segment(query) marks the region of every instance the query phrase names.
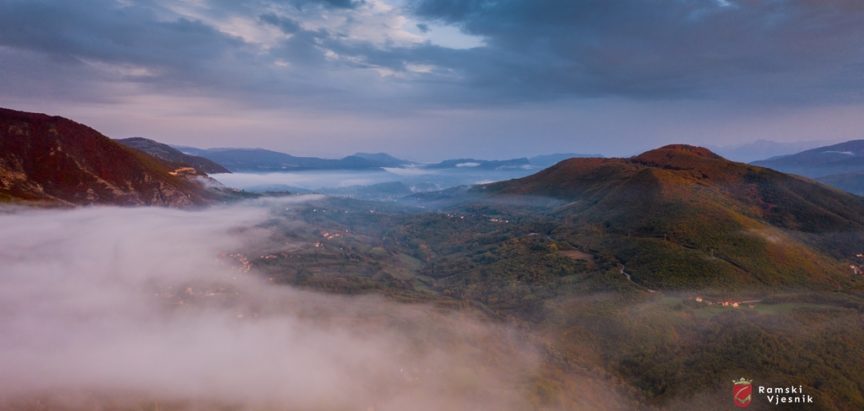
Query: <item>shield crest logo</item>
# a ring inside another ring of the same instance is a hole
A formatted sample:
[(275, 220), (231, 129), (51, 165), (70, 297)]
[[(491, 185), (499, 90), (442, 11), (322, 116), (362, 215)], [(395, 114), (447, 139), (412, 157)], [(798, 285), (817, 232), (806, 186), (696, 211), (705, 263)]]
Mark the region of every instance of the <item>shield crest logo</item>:
[(750, 405), (752, 398), (752, 380), (747, 380), (743, 378), (737, 380), (733, 380), (733, 401), (734, 405), (740, 408), (746, 408)]

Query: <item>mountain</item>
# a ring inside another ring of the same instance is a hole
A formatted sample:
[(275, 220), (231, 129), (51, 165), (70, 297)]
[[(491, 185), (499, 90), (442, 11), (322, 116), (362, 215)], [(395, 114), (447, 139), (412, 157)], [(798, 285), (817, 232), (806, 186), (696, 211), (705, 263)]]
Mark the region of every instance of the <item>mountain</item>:
[(527, 169), (536, 169), (545, 168), (567, 159), (572, 158), (601, 157), (601, 155), (595, 154), (563, 153), (556, 153), (552, 154), (539, 155), (528, 158), (519, 158), (500, 160), (480, 160), (471, 158), (451, 159), (427, 165), (427, 168), (441, 169), (450, 168), (469, 168), (489, 170), (500, 169), (514, 169), (518, 168)]
[(855, 194), (864, 195), (864, 140), (853, 140), (842, 143), (813, 149), (790, 155), (772, 158), (755, 162), (753, 164), (781, 171), (810, 177), (824, 183)]
[(175, 148), (183, 153), (208, 159), (232, 171), (270, 172), (312, 170), (351, 170), (374, 169), (385, 167), (398, 167), (409, 165), (409, 161), (401, 160), (384, 153), (359, 153), (339, 159), (325, 159), (314, 157), (299, 157), (280, 152), (262, 149), (228, 148), (201, 149), (192, 147), (179, 146)]
[(858, 173), (864, 172), (864, 140), (853, 140), (842, 143), (812, 149), (795, 154), (771, 158), (754, 162), (754, 165), (771, 168), (780, 171), (816, 178), (839, 174)]
[(149, 139), (141, 137), (130, 137), (132, 138), (117, 139), (116, 141), (126, 146), (146, 153), (163, 161), (171, 164), (176, 167), (191, 167), (202, 173), (208, 174), (213, 173), (231, 173), (228, 169), (206, 158), (184, 154), (180, 151), (168, 145)]
[(728, 159), (735, 161), (748, 162), (774, 157), (791, 154), (822, 145), (825, 142), (811, 141), (787, 142), (782, 142), (767, 140), (763, 140), (765, 139), (743, 144), (709, 148)]
[[(363, 170), (383, 168), (399, 168), (419, 165), (410, 161), (400, 159), (385, 153), (365, 153), (361, 152), (339, 159), (325, 159), (314, 157), (300, 157), (272, 150), (243, 148), (223, 148), (203, 149), (186, 146), (175, 146), (174, 148), (184, 154), (208, 159), (230, 170), (237, 171), (266, 172), (314, 170)], [(540, 155), (529, 158), (520, 158), (501, 160), (483, 160), (468, 158), (450, 159), (420, 166), (429, 169), (475, 169), (480, 170), (545, 168), (565, 159), (577, 157), (598, 157), (600, 156), (574, 153), (558, 153), (546, 155)]]
[(816, 178), (818, 181), (857, 195), (864, 196), (864, 172), (837, 174)]
[(121, 145), (91, 128), (62, 117), (0, 109), (0, 201), (66, 205), (111, 204), (126, 205), (190, 206), (206, 204), (218, 196), (197, 180), (199, 176), (186, 176), (185, 172), (144, 153)]
[(466, 158), (460, 159), (451, 159), (427, 165), (426, 168), (437, 169), (457, 168), (486, 169), (521, 168), (530, 168), (531, 164), (528, 158), (521, 158), (505, 160), (482, 160)]
[(477, 187), (475, 191), (498, 199), (531, 197), (547, 198), (561, 224), (557, 229), (574, 243), (595, 249), (598, 253), (612, 255), (632, 273), (634, 279), (650, 287), (673, 287), (708, 286), (727, 287), (819, 284), (828, 287), (849, 278), (848, 260), (858, 252), (864, 238), (864, 199), (822, 185), (806, 179), (755, 166), (728, 161), (704, 148), (673, 144), (631, 158), (599, 159), (570, 159), (529, 177)]
[(555, 153), (553, 154), (539, 155), (528, 158), (530, 164), (539, 168), (545, 168), (553, 165), (561, 161), (573, 158), (599, 158), (604, 156), (597, 154), (564, 153)]
[(369, 164), (373, 164), (378, 167), (402, 167), (411, 164), (411, 162), (397, 158), (385, 153), (364, 153), (355, 153), (354, 155), (343, 158), (342, 161), (355, 162), (359, 163), (363, 160)]

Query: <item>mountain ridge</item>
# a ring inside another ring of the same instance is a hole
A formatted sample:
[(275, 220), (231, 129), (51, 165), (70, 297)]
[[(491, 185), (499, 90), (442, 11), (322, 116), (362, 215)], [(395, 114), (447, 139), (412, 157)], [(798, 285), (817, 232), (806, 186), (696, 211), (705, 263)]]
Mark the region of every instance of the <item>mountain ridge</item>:
[(157, 141), (152, 139), (141, 137), (131, 137), (114, 140), (126, 146), (146, 153), (152, 156), (160, 159), (177, 167), (191, 167), (204, 174), (221, 173), (231, 173), (228, 169), (208, 159), (202, 157), (189, 155), (185, 154), (169, 145)]
[[(728, 161), (704, 148), (673, 144), (628, 158), (604, 159), (569, 159), (528, 177), (477, 187), (474, 192), (497, 198), (532, 196), (566, 201), (552, 212), (566, 223), (556, 228), (615, 256), (648, 285), (661, 288), (687, 284), (721, 286), (723, 282), (770, 285), (817, 284), (828, 287), (850, 278), (848, 268), (844, 265), (864, 243), (864, 199), (807, 179), (747, 164)], [(584, 232), (596, 232), (596, 238), (586, 238)], [(697, 280), (687, 277), (698, 273)]]
[(774, 169), (779, 171), (806, 176), (858, 195), (864, 195), (864, 140), (851, 140), (845, 142), (816, 148), (789, 155), (775, 157), (754, 162), (753, 164)]
[(86, 125), (58, 116), (0, 108), (0, 199), (6, 201), (53, 205), (82, 205), (99, 204), (171, 206), (188, 207), (208, 204), (219, 196), (206, 188), (204, 183), (173, 168), (169, 165), (145, 153), (123, 146)]

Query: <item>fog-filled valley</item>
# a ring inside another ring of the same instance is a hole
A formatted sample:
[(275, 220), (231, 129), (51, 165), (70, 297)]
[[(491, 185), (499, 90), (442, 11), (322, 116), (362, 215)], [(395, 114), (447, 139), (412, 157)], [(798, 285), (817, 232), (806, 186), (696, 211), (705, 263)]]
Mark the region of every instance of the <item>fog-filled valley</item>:
[(467, 186), (522, 177), (536, 172), (540, 168), (527, 166), (509, 168), (479, 169), (468, 167), (458, 167), (438, 169), (419, 167), (405, 167), (381, 168), (369, 170), (314, 170), (287, 172), (268, 172), (264, 173), (238, 172), (210, 175), (228, 187), (254, 192), (318, 193), (374, 200), (397, 200), (413, 194), (438, 191), (460, 186)]
[(0, 344), (0, 406), (5, 409), (356, 409), (366, 410), (525, 409), (528, 393), (524, 385), (539, 372), (538, 349), (518, 330), (468, 311), (443, 310), (428, 304), (407, 304), (372, 295), (351, 297), (317, 293), (273, 284), (248, 261), (262, 253), (286, 252), (305, 245), (298, 241), (274, 241), (274, 226), (291, 232), (307, 225), (302, 221), (278, 216), (308, 200), (302, 197), (246, 203), (197, 211), (145, 208), (129, 209), (102, 207), (74, 210), (12, 210), (1, 216), (3, 277), (0, 292), (0, 328), (5, 336)]
[(0, 405), (3, 409), (238, 410), (302, 409), (307, 410), (572, 409), (726, 409), (729, 381), (745, 374), (766, 384), (800, 384), (817, 397), (823, 409), (852, 409), (861, 402), (862, 320), (864, 300), (854, 288), (832, 292), (830, 287), (712, 285), (670, 288), (650, 279), (635, 262), (628, 269), (589, 238), (559, 230), (549, 217), (562, 202), (538, 198), (527, 203), (513, 198), (421, 208), (417, 202), (382, 202), (317, 195), (281, 195), (195, 209), (92, 207), (65, 210), (6, 208), (0, 218), (3, 273), (0, 295), (0, 326), (6, 336), (0, 345)]
[[(538, 410), (727, 409), (730, 401), (746, 401), (756, 409), (769, 408), (776, 397), (759, 393), (728, 398), (730, 386), (797, 387), (793, 401), (814, 400), (820, 409), (851, 410), (864, 408), (864, 199), (805, 178), (725, 159), (707, 149), (688, 145), (668, 145), (628, 158), (555, 158), (554, 166), (533, 168), (527, 158), (504, 162), (459, 160), (388, 167), (365, 164), (359, 169), (309, 169), (360, 160), (303, 159), (302, 167), (276, 172), (225, 171), (224, 167), (151, 140), (133, 139), (137, 147), (127, 147), (83, 125), (58, 117), (0, 109), (0, 409), (20, 411), (53, 410)], [(299, 158), (279, 153), (276, 170)]]
[(539, 1), (535, 0), (0, 0), (0, 411), (593, 411), (864, 410), (864, 0)]

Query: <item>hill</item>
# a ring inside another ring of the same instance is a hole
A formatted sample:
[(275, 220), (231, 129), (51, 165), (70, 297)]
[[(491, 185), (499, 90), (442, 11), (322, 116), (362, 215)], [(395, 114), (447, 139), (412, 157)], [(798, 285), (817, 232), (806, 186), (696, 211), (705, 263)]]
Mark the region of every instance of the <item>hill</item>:
[(841, 143), (812, 149), (795, 154), (776, 157), (754, 162), (753, 164), (774, 169), (779, 171), (796, 174), (813, 178), (821, 182), (858, 195), (864, 194), (864, 140), (854, 140)]
[(745, 162), (751, 162), (764, 159), (788, 155), (819, 146), (825, 142), (811, 141), (783, 142), (760, 139), (752, 142), (740, 144), (721, 146), (708, 146), (708, 148), (726, 158), (734, 161)]
[(864, 195), (864, 172), (837, 174), (817, 178), (818, 181), (857, 195)]
[(754, 165), (771, 168), (780, 171), (816, 178), (839, 174), (856, 173), (864, 172), (864, 140), (853, 140), (842, 143), (811, 149), (795, 154), (777, 157), (754, 162)]
[(553, 213), (562, 223), (554, 232), (583, 247), (611, 256), (632, 272), (634, 280), (651, 287), (681, 287), (704, 286), (729, 287), (819, 284), (830, 288), (851, 278), (848, 262), (864, 243), (864, 200), (806, 179), (755, 166), (728, 161), (704, 148), (673, 144), (630, 158), (604, 159), (571, 159), (528, 177), (479, 187), (474, 191), (501, 198), (541, 197), (559, 201)]
[(191, 167), (204, 174), (221, 173), (231, 173), (228, 169), (206, 158), (184, 154), (180, 151), (166, 144), (160, 143), (151, 139), (140, 137), (130, 137), (132, 138), (117, 139), (116, 141), (126, 146), (143, 152), (160, 159), (178, 168), (183, 167)]
[(91, 128), (62, 117), (4, 109), (0, 109), (0, 201), (66, 205), (108, 204), (131, 205), (188, 206), (209, 203), (217, 194), (205, 188), (204, 184), (163, 162), (142, 152), (125, 147)]
[(374, 169), (384, 167), (398, 167), (410, 164), (410, 162), (393, 157), (384, 153), (359, 153), (339, 159), (326, 159), (314, 157), (301, 157), (275, 151), (263, 149), (237, 148), (223, 148), (203, 149), (191, 147), (178, 146), (177, 149), (183, 153), (208, 159), (232, 171), (270, 172), (285, 171), (318, 170), (355, 170)]

